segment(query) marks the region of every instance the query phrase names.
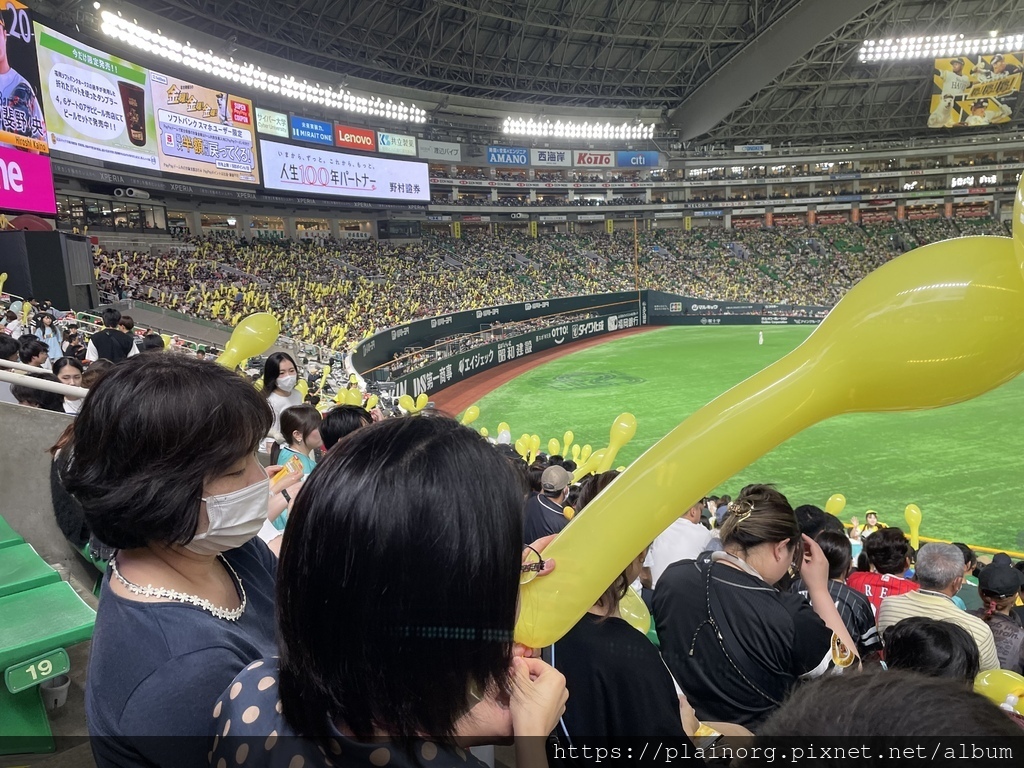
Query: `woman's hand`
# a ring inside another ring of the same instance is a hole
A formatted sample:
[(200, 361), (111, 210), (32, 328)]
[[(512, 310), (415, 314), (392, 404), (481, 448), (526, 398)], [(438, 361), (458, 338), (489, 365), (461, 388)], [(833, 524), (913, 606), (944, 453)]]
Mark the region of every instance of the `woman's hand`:
[(828, 576), (829, 564), (823, 552), (818, 544), (804, 533), (803, 537), (804, 549), (804, 557), (800, 572), (800, 576), (810, 591), (823, 589), (827, 591), (828, 585)]
[(565, 710), (568, 695), (564, 676), (557, 670), (539, 659), (514, 657), (513, 662), (514, 677), (510, 708), (514, 733), (516, 737), (530, 736), (547, 737), (554, 729)]
[[(513, 649), (514, 655), (518, 657), (539, 657), (539, 650), (529, 648), (520, 644), (514, 644)], [(553, 534), (541, 538), (533, 542), (530, 546), (543, 556), (543, 551), (559, 534)], [(544, 564), (543, 569), (537, 573), (537, 577), (542, 577), (552, 572), (555, 567), (555, 561), (549, 558), (543, 560)], [(529, 550), (524, 547), (523, 554), (522, 563), (526, 565)]]
[(291, 487), (304, 479), (304, 474), (301, 468), (289, 472), (275, 483), (273, 481), (276, 474), (286, 467), (283, 465), (273, 465), (266, 467), (265, 471), (272, 484), (270, 491), (272, 495), (278, 493)]

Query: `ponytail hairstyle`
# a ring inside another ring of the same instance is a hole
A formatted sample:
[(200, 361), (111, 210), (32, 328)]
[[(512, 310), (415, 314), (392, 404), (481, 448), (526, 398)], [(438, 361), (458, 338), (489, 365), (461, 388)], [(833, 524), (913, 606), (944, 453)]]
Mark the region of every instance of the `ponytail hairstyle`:
[(721, 526), (721, 543), (726, 550), (734, 548), (744, 552), (763, 543), (776, 543), (789, 539), (795, 560), (799, 559), (795, 550), (802, 545), (802, 536), (795, 513), (787, 498), (771, 485), (755, 484), (744, 487), (735, 501), (729, 503), (727, 514)]
[(979, 593), (985, 608), (985, 612), (981, 617), (985, 622), (989, 622), (994, 614), (998, 613), (1013, 605), (1016, 601), (1018, 593), (1004, 597), (979, 589)]

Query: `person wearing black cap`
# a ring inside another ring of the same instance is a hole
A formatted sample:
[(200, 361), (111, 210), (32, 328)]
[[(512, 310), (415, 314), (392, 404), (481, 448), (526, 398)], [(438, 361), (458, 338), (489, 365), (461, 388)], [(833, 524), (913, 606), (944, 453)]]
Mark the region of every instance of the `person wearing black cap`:
[(1024, 630), (1017, 615), (1011, 611), (1022, 588), (1022, 573), (1009, 565), (993, 559), (993, 563), (983, 569), (979, 577), (979, 593), (985, 608), (970, 612), (987, 622), (992, 631), (1001, 668), (1020, 674), (1024, 673)]
[(545, 469), (541, 477), (541, 492), (530, 497), (525, 506), (524, 513), (524, 542), (528, 544), (546, 536), (559, 533), (569, 522), (563, 513), (563, 505), (572, 481), (572, 474), (559, 465), (551, 465)]

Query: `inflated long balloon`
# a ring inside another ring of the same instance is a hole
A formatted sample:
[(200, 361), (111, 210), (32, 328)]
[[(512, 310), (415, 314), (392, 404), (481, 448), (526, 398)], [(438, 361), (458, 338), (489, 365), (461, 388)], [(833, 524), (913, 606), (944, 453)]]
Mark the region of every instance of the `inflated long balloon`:
[(532, 648), (544, 647), (563, 636), (637, 555), (694, 501), (797, 432), (832, 416), (854, 412), (900, 411), (939, 407), (968, 400), (1011, 380), (1024, 370), (1024, 229), (1021, 189), (1014, 210), (1014, 238), (968, 237), (926, 245), (899, 257), (874, 271), (847, 293), (810, 337), (791, 353), (701, 408), (645, 453), (578, 515), (543, 553), (557, 560), (558, 566), (551, 574), (523, 586), (515, 640)]
[(610, 470), (618, 452), (635, 434), (637, 426), (635, 416), (630, 413), (623, 413), (618, 416), (611, 426), (609, 444), (605, 450), (605, 454), (595, 472), (599, 474)]
[(256, 313), (242, 320), (235, 328), (222, 354), (217, 357), (217, 363), (233, 370), (244, 360), (264, 353), (275, 343), (280, 332), (280, 325), (276, 317), (269, 313)]

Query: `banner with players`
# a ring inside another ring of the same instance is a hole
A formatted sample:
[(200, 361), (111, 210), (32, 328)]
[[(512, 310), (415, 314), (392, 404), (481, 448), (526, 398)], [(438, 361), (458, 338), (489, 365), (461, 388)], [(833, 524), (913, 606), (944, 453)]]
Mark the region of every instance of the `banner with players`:
[(928, 123), (929, 128), (955, 128), (985, 126), (1010, 122), (1022, 83), (1024, 71), (1024, 53), (1018, 51), (985, 55), (960, 56), (934, 60), (933, 86)]

